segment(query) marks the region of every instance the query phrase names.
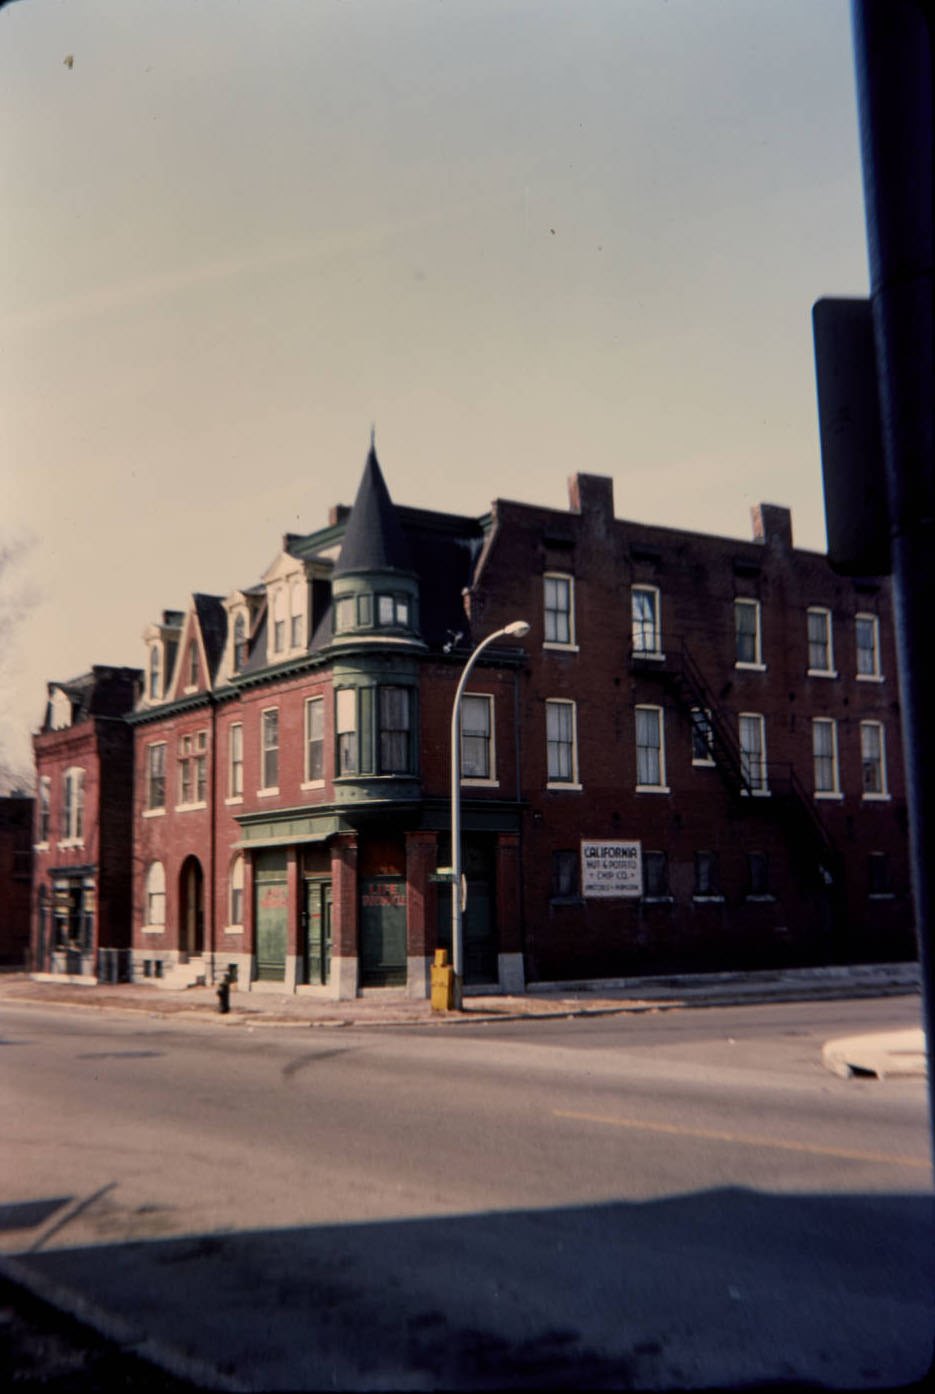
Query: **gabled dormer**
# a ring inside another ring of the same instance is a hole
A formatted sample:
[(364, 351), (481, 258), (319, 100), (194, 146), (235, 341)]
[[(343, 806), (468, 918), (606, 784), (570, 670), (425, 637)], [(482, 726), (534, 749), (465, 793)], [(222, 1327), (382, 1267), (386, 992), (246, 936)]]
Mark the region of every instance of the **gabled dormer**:
[(140, 702), (142, 708), (157, 705), (165, 700), (173, 682), (182, 627), (185, 616), (183, 612), (167, 610), (162, 613), (161, 621), (147, 626), (142, 635), (147, 651), (144, 687)]
[(410, 548), (381, 471), (372, 442), (355, 501), (349, 517), (332, 581), (333, 644), (362, 642), (420, 644), (419, 587)]
[(284, 547), (261, 578), (266, 597), (266, 664), (272, 666), (307, 652), (311, 630), (311, 586), (306, 564), (287, 549), (291, 539), (287, 536), (284, 540)]
[(227, 617), (222, 598), (194, 593), (191, 606), (185, 616), (180, 629), (177, 655), (171, 683), (166, 690), (166, 700), (176, 700), (212, 689), (225, 644)]

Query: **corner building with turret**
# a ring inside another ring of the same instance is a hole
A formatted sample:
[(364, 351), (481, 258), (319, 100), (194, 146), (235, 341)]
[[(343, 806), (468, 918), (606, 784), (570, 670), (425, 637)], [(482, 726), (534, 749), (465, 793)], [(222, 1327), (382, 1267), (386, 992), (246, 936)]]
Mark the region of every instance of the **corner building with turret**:
[(465, 986), (513, 991), (535, 982), (914, 958), (896, 676), (888, 581), (837, 577), (823, 556), (794, 548), (789, 510), (765, 503), (754, 510), (754, 539), (745, 542), (617, 520), (610, 478), (575, 475), (563, 511), (500, 500), (477, 519), (394, 505), (372, 447), (352, 507), (334, 507), (326, 527), (307, 535), (290, 535), (260, 581), (226, 597), (197, 595), (147, 628), (143, 693), (126, 721), (132, 732), (132, 976), (168, 987), (234, 976), (240, 988), (345, 998), (380, 987), (426, 996), (434, 949), (450, 946), (450, 718), (458, 680), (474, 647), (496, 630), (523, 619), (530, 633), (487, 647), (471, 673), (461, 707), (462, 860), (465, 877)]

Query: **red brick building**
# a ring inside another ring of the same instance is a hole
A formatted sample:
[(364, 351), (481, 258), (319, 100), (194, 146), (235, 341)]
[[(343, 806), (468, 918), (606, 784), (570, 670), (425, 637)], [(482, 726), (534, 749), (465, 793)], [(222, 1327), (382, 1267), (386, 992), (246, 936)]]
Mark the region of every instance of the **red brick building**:
[(611, 480), (582, 474), (572, 479), (567, 511), (501, 501), (477, 519), (393, 505), (372, 450), (352, 509), (337, 506), (319, 532), (284, 537), (281, 551), (259, 582), (224, 598), (198, 595), (148, 628), (145, 689), (125, 724), (133, 737), (133, 975), (178, 985), (235, 971), (240, 985), (342, 997), (390, 985), (423, 996), (433, 950), (449, 938), (450, 889), (437, 871), (450, 863), (449, 724), (457, 680), (477, 643), (513, 620), (529, 622), (528, 636), (485, 649), (470, 676), (462, 708), (462, 846), (466, 879), (465, 980), (517, 989), (524, 981), (913, 958), (897, 691), (888, 582), (838, 578), (821, 555), (794, 549), (788, 510), (763, 504), (746, 543), (615, 519)]
[(132, 731), (125, 719), (138, 700), (142, 675), (135, 669), (95, 666), (89, 673), (67, 682), (49, 683), (47, 704), (42, 726), (33, 738), (37, 777), (33, 855), (32, 960), (35, 971), (115, 979), (129, 974), (131, 941), (130, 899), (133, 849), (131, 817)]
[(0, 797), (0, 965), (22, 968), (27, 958), (30, 939), (30, 893), (32, 870), (32, 836), (34, 801), (26, 793), (15, 792)]

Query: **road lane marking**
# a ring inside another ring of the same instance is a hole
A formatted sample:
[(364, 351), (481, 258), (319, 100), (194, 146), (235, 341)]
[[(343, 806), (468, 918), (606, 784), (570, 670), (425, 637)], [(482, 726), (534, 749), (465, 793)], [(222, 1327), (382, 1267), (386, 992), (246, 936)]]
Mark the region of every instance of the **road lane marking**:
[(759, 1135), (738, 1134), (713, 1130), (688, 1128), (680, 1125), (647, 1122), (639, 1119), (601, 1115), (586, 1112), (559, 1110), (552, 1110), (554, 1117), (597, 1123), (608, 1126), (752, 1146), (761, 1147), (868, 1162), (929, 1169), (931, 1165), (929, 1159), (823, 1146), (807, 1143), (777, 1139)]

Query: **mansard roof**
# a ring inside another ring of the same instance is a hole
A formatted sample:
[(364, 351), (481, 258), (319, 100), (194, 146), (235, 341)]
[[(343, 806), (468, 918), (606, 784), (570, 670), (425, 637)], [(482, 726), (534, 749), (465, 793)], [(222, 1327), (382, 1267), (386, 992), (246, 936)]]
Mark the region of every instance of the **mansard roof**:
[(382, 474), (373, 444), (371, 445), (354, 504), (347, 522), (340, 554), (333, 573), (335, 577), (361, 573), (397, 571), (411, 574), (413, 569), (411, 551)]
[(121, 716), (131, 710), (136, 700), (143, 676), (141, 670), (107, 665), (95, 665), (91, 671), (65, 681), (52, 681), (47, 684), (49, 701), (42, 730), (49, 729), (52, 697), (56, 691), (62, 691), (71, 702), (71, 721), (73, 726), (94, 716)]
[(192, 598), (202, 638), (209, 671), (208, 676), (209, 683), (213, 682), (216, 676), (225, 645), (227, 629), (227, 614), (221, 597), (195, 593)]

